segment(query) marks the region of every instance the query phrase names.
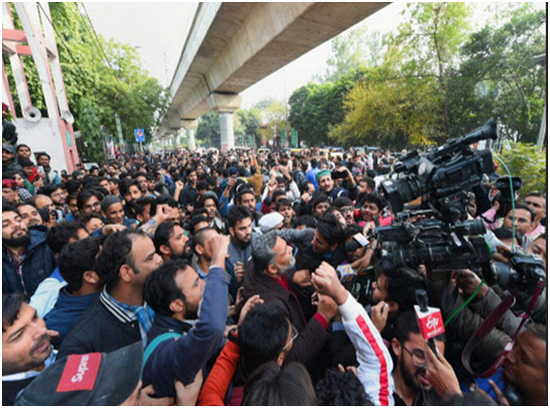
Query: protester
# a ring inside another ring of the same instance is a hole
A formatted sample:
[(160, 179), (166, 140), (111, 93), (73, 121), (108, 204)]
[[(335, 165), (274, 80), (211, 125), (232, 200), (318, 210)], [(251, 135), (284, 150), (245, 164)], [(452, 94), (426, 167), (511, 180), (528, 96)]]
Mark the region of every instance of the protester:
[[(545, 378), (547, 322), (546, 193), (520, 189), (516, 203), (498, 193), (494, 173), (465, 177), (473, 168), (457, 168), (460, 177), (451, 182), (449, 173), (435, 171), (429, 185), (415, 169), (414, 160), (391, 152), (386, 146), (374, 153), (356, 148), (335, 153), (333, 148), (271, 149), (183, 150), (116, 152), (116, 157), (88, 168), (79, 162), (74, 171), (50, 168), (50, 152), (37, 152), (37, 167), (28, 145), (3, 145), (3, 309), (3, 386), (7, 404), (69, 404), (130, 402), (199, 405), (291, 404), (296, 405), (491, 404), (484, 394), (516, 404), (545, 404), (546, 394)], [(446, 333), (434, 339), (437, 352), (428, 347), (416, 318), (417, 291), (427, 291), (429, 306), (440, 310)], [(65, 393), (57, 390), (73, 363), (97, 357), (99, 371), (88, 389)], [(492, 322), (491, 313), (513, 303), (486, 331), (465, 365), (461, 355), (483, 322)], [(508, 350), (503, 367), (485, 381), (480, 375)], [(442, 190), (469, 180), (479, 180), (479, 184), (449, 196)], [(122, 380), (100, 370), (114, 369)], [(135, 355), (131, 363), (125, 350)]]

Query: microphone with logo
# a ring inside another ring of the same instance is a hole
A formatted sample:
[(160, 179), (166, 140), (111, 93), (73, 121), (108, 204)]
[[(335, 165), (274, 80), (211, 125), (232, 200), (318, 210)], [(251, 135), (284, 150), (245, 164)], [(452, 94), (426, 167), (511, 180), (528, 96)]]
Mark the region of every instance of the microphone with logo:
[(419, 328), (424, 339), (428, 341), (429, 346), (436, 355), (438, 354), (433, 338), (445, 332), (445, 329), (441, 312), (438, 308), (430, 307), (428, 305), (428, 297), (427, 292), (423, 289), (418, 289), (416, 292), (416, 297), (418, 305), (414, 305), (415, 312)]

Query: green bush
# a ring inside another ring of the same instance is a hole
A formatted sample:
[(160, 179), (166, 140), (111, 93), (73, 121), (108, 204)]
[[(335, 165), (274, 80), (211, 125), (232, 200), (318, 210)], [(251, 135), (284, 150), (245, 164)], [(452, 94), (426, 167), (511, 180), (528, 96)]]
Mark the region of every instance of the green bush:
[[(521, 200), (529, 193), (536, 191), (546, 193), (547, 177), (546, 164), (546, 151), (541, 151), (534, 145), (529, 143), (513, 142), (507, 142), (503, 147), (501, 152), (494, 155), (499, 157), (505, 163), (512, 175), (520, 177), (522, 181), (522, 185), (521, 189), (518, 193)], [(507, 175), (503, 165), (499, 163), (497, 173), (501, 175)]]

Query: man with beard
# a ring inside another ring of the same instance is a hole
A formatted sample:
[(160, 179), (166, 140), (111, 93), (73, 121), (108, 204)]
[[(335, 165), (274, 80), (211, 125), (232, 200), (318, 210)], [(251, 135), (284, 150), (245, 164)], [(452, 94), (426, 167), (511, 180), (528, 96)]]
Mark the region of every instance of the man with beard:
[[(209, 243), (214, 253), (208, 275), (206, 280), (201, 279), (187, 261), (179, 260), (166, 262), (148, 278), (144, 291), (145, 300), (155, 312), (154, 323), (148, 337), (148, 346), (145, 353), (149, 358), (144, 361), (143, 382), (145, 386), (153, 384), (157, 397), (176, 397), (174, 382), (178, 380), (187, 385), (193, 382), (196, 376), (206, 365), (211, 356), (218, 351), (225, 332), (228, 310), (228, 286), (229, 276), (224, 269), (229, 241), (228, 236), (212, 235)], [(192, 326), (188, 320), (196, 321)]]
[[(547, 373), (547, 327), (540, 324), (532, 323), (527, 325), (526, 329), (517, 339), (512, 350), (507, 356), (504, 365), (503, 378), (507, 386), (505, 394), (511, 400), (512, 386), (515, 390), (520, 400), (516, 401), (510, 400), (511, 405), (530, 405), (534, 406), (547, 405), (547, 385), (545, 380)], [(508, 405), (503, 401), (502, 405)], [(500, 393), (496, 392), (498, 398)]]
[(2, 206), (2, 289), (4, 293), (22, 292), (31, 297), (40, 283), (49, 276), (56, 267), (55, 256), (46, 243), (46, 232), (33, 229), (29, 231), (15, 207)]
[[(424, 395), (432, 391), (432, 387), (426, 375), (426, 367), (427, 363), (425, 351), (425, 341), (420, 332), (414, 311), (409, 310), (400, 314), (395, 325), (394, 337), (391, 341), (391, 348), (396, 358), (396, 363), (393, 373), (393, 377), (395, 384), (395, 392), (394, 397), (396, 401), (396, 405), (402, 405), (413, 406), (424, 405)], [(445, 354), (445, 339), (443, 334), (434, 338), (435, 344), (439, 353)]]
[(56, 210), (58, 220), (63, 217), (65, 208), (66, 200), (66, 196), (64, 190), (63, 191), (64, 185), (62, 184), (48, 184), (40, 189), (40, 194), (44, 194), (50, 198)]
[(235, 205), (230, 208), (227, 216), (229, 227), (229, 232), (231, 236), (231, 241), (228, 252), (228, 256), (229, 263), (233, 266), (235, 275), (240, 285), (244, 278), (244, 274), (250, 260), (252, 251), (251, 241), (258, 235), (252, 231), (253, 223), (253, 216), (249, 209), (243, 205)]
[(50, 337), (55, 337), (57, 332), (47, 330), (44, 320), (38, 316), (34, 308), (29, 306), (26, 295), (18, 293), (2, 294), (2, 405), (6, 406), (14, 404), (17, 394), (26, 387), (45, 369), (55, 361), (56, 354), (51, 346)]
[(124, 347), (139, 341), (145, 346), (147, 339), (147, 335), (152, 325), (154, 313), (143, 300), (143, 289), (148, 276), (162, 264), (162, 260), (155, 250), (154, 244), (146, 235), (137, 231), (126, 230), (109, 235), (99, 255), (96, 272), (99, 278), (106, 284), (98, 300), (92, 303), (73, 327), (62, 342), (59, 353), (59, 357), (71, 354), (82, 354), (96, 352), (110, 352)]
[(24, 224), (29, 228), (33, 226), (39, 226), (43, 224), (43, 222), (37, 209), (35, 206), (29, 203), (19, 203), (16, 207), (22, 219)]
[(290, 246), (274, 231), (257, 237), (252, 243), (252, 257), (255, 267), (245, 276), (243, 296), (245, 301), (255, 295), (260, 295), (266, 304), (276, 303), (286, 310), (290, 321), (294, 329), (299, 333), (288, 356), (288, 361), (297, 361), (311, 368), (328, 337), (327, 331), (329, 323), (336, 314), (337, 306), (330, 297), (320, 295), (316, 314), (311, 319), (307, 320), (296, 295), (290, 287), (288, 273), (295, 267), (295, 260)]
[(142, 191), (141, 191), (139, 182), (134, 179), (123, 179), (120, 185), (120, 193), (123, 197), (126, 205), (124, 206), (125, 216), (130, 219), (137, 219), (137, 215), (134, 208), (137, 200), (144, 195)]
[(189, 239), (180, 225), (170, 221), (162, 223), (157, 227), (153, 240), (157, 253), (162, 257), (164, 261), (173, 260), (185, 257), (186, 253), (186, 246), (189, 241)]

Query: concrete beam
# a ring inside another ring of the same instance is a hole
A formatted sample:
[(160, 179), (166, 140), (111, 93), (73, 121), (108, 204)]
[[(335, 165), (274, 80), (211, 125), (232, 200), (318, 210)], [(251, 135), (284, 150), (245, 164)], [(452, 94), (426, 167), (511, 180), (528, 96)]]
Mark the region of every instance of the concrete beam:
[(384, 7), (390, 3), (354, 3), (350, 2), (332, 3), (286, 3), (280, 2), (258, 3), (245, 3), (226, 2), (222, 3), (201, 3), (194, 20), (189, 38), (186, 43), (170, 88), (173, 97), (172, 106), (180, 112), (181, 117), (198, 117), (209, 109), (204, 103), (208, 96), (215, 92), (222, 93), (237, 94), (314, 48)]

